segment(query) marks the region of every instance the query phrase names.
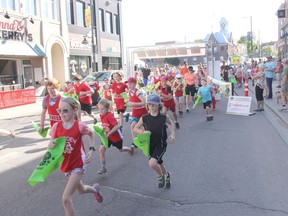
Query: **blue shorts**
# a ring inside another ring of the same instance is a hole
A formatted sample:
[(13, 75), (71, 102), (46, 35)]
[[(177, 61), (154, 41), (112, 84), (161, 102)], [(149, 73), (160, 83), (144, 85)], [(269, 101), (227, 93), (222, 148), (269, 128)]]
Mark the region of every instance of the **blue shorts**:
[(83, 168), (76, 168), (70, 171), (71, 172), (66, 172), (64, 173), (65, 177), (69, 177), (70, 176), (74, 173), (76, 173), (78, 175), (83, 175), (86, 171), (86, 166), (85, 164)]
[(180, 97), (175, 97), (175, 100), (179, 102), (181, 99), (182, 101), (183, 96), (178, 96)]
[(131, 117), (130, 121), (130, 125), (131, 124), (135, 121), (137, 124), (139, 120), (139, 118), (135, 117)]

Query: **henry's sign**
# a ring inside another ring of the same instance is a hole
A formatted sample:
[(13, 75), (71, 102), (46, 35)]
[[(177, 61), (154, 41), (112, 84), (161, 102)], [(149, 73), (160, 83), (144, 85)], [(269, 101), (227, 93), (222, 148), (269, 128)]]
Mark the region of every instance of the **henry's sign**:
[(34, 41), (31, 33), (28, 33), (28, 29), (25, 26), (25, 22), (24, 20), (20, 20), (14, 19), (13, 22), (8, 22), (0, 20), (0, 39), (9, 40), (25, 41), (27, 37), (27, 40), (30, 42)]

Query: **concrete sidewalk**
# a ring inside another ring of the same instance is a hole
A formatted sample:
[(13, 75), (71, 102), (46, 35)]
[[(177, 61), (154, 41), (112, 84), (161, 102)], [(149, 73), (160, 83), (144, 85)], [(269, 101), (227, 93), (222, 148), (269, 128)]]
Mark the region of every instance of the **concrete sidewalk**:
[[(281, 90), (281, 88), (277, 88), (278, 84), (278, 81), (274, 80), (273, 81), (272, 85), (273, 91), (273, 98), (271, 99), (264, 99), (265, 106), (264, 109), (270, 108), (269, 109), (272, 111), (284, 122), (288, 125), (288, 112), (286, 111), (280, 111), (282, 107), (282, 100), (280, 99), (279, 98), (277, 103), (277, 97), (276, 92), (280, 92)], [(252, 86), (252, 83), (250, 79), (248, 84), (249, 92), (249, 96), (251, 96), (255, 98), (255, 86)], [(252, 113), (253, 111), (253, 110), (257, 108), (256, 105), (252, 105), (251, 108)], [(244, 83), (242, 86), (244, 93)], [(265, 92), (264, 95), (265, 97)]]

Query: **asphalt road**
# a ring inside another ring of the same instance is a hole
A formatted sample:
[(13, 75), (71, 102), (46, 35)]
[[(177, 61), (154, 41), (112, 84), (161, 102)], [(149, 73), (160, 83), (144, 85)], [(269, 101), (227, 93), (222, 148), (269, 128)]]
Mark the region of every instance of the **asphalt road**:
[[(180, 130), (176, 131), (176, 143), (169, 145), (163, 160), (172, 176), (172, 185), (170, 190), (157, 188), (156, 175), (148, 166), (146, 157), (139, 151), (133, 156), (118, 152), (114, 147), (107, 151), (107, 174), (101, 176), (96, 173), (100, 168), (99, 157), (97, 151), (83, 179), (84, 183), (91, 184), (97, 182), (101, 185), (104, 198), (103, 204), (99, 204), (89, 195), (75, 195), (73, 199), (77, 215), (84, 216), (100, 215), (107, 216), (157, 216), (191, 216), (243, 216), (277, 216), (288, 215), (288, 171), (288, 156), (287, 140), (282, 138), (281, 133), (287, 133), (287, 126), (280, 121), (268, 110), (249, 117), (226, 115), (227, 100), (223, 99), (217, 102), (214, 120), (210, 122), (206, 121), (201, 105), (183, 116), (180, 120)], [(65, 178), (59, 170), (54, 173), (44, 182), (32, 188), (28, 185), (27, 180), (45, 152), (48, 139), (42, 139), (32, 129), (31, 120), (39, 122), (39, 110), (29, 116), (12, 118), (1, 116), (1, 128), (15, 129), (19, 137), (15, 141), (2, 137), (0, 139), (0, 169), (1, 177), (0, 216), (59, 216), (64, 214), (61, 202), (61, 198), (66, 182)], [(127, 122), (124, 127), (125, 145), (130, 145), (131, 141), (129, 126)], [(85, 121), (92, 125), (92, 121), (85, 117)], [(96, 146), (100, 146), (98, 138)]]

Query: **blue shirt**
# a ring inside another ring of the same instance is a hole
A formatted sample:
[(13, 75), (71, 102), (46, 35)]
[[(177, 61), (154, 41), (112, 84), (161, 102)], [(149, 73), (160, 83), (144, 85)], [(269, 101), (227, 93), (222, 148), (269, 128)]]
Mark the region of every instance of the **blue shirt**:
[(272, 72), (276, 69), (276, 65), (275, 62), (271, 61), (267, 62), (265, 64), (265, 74), (266, 78), (273, 78), (274, 76), (274, 72)]
[(202, 96), (202, 102), (205, 103), (208, 101), (211, 101), (212, 100), (211, 91), (212, 90), (215, 88), (213, 86), (209, 86), (207, 85), (205, 86), (201, 86), (198, 90), (197, 94)]

